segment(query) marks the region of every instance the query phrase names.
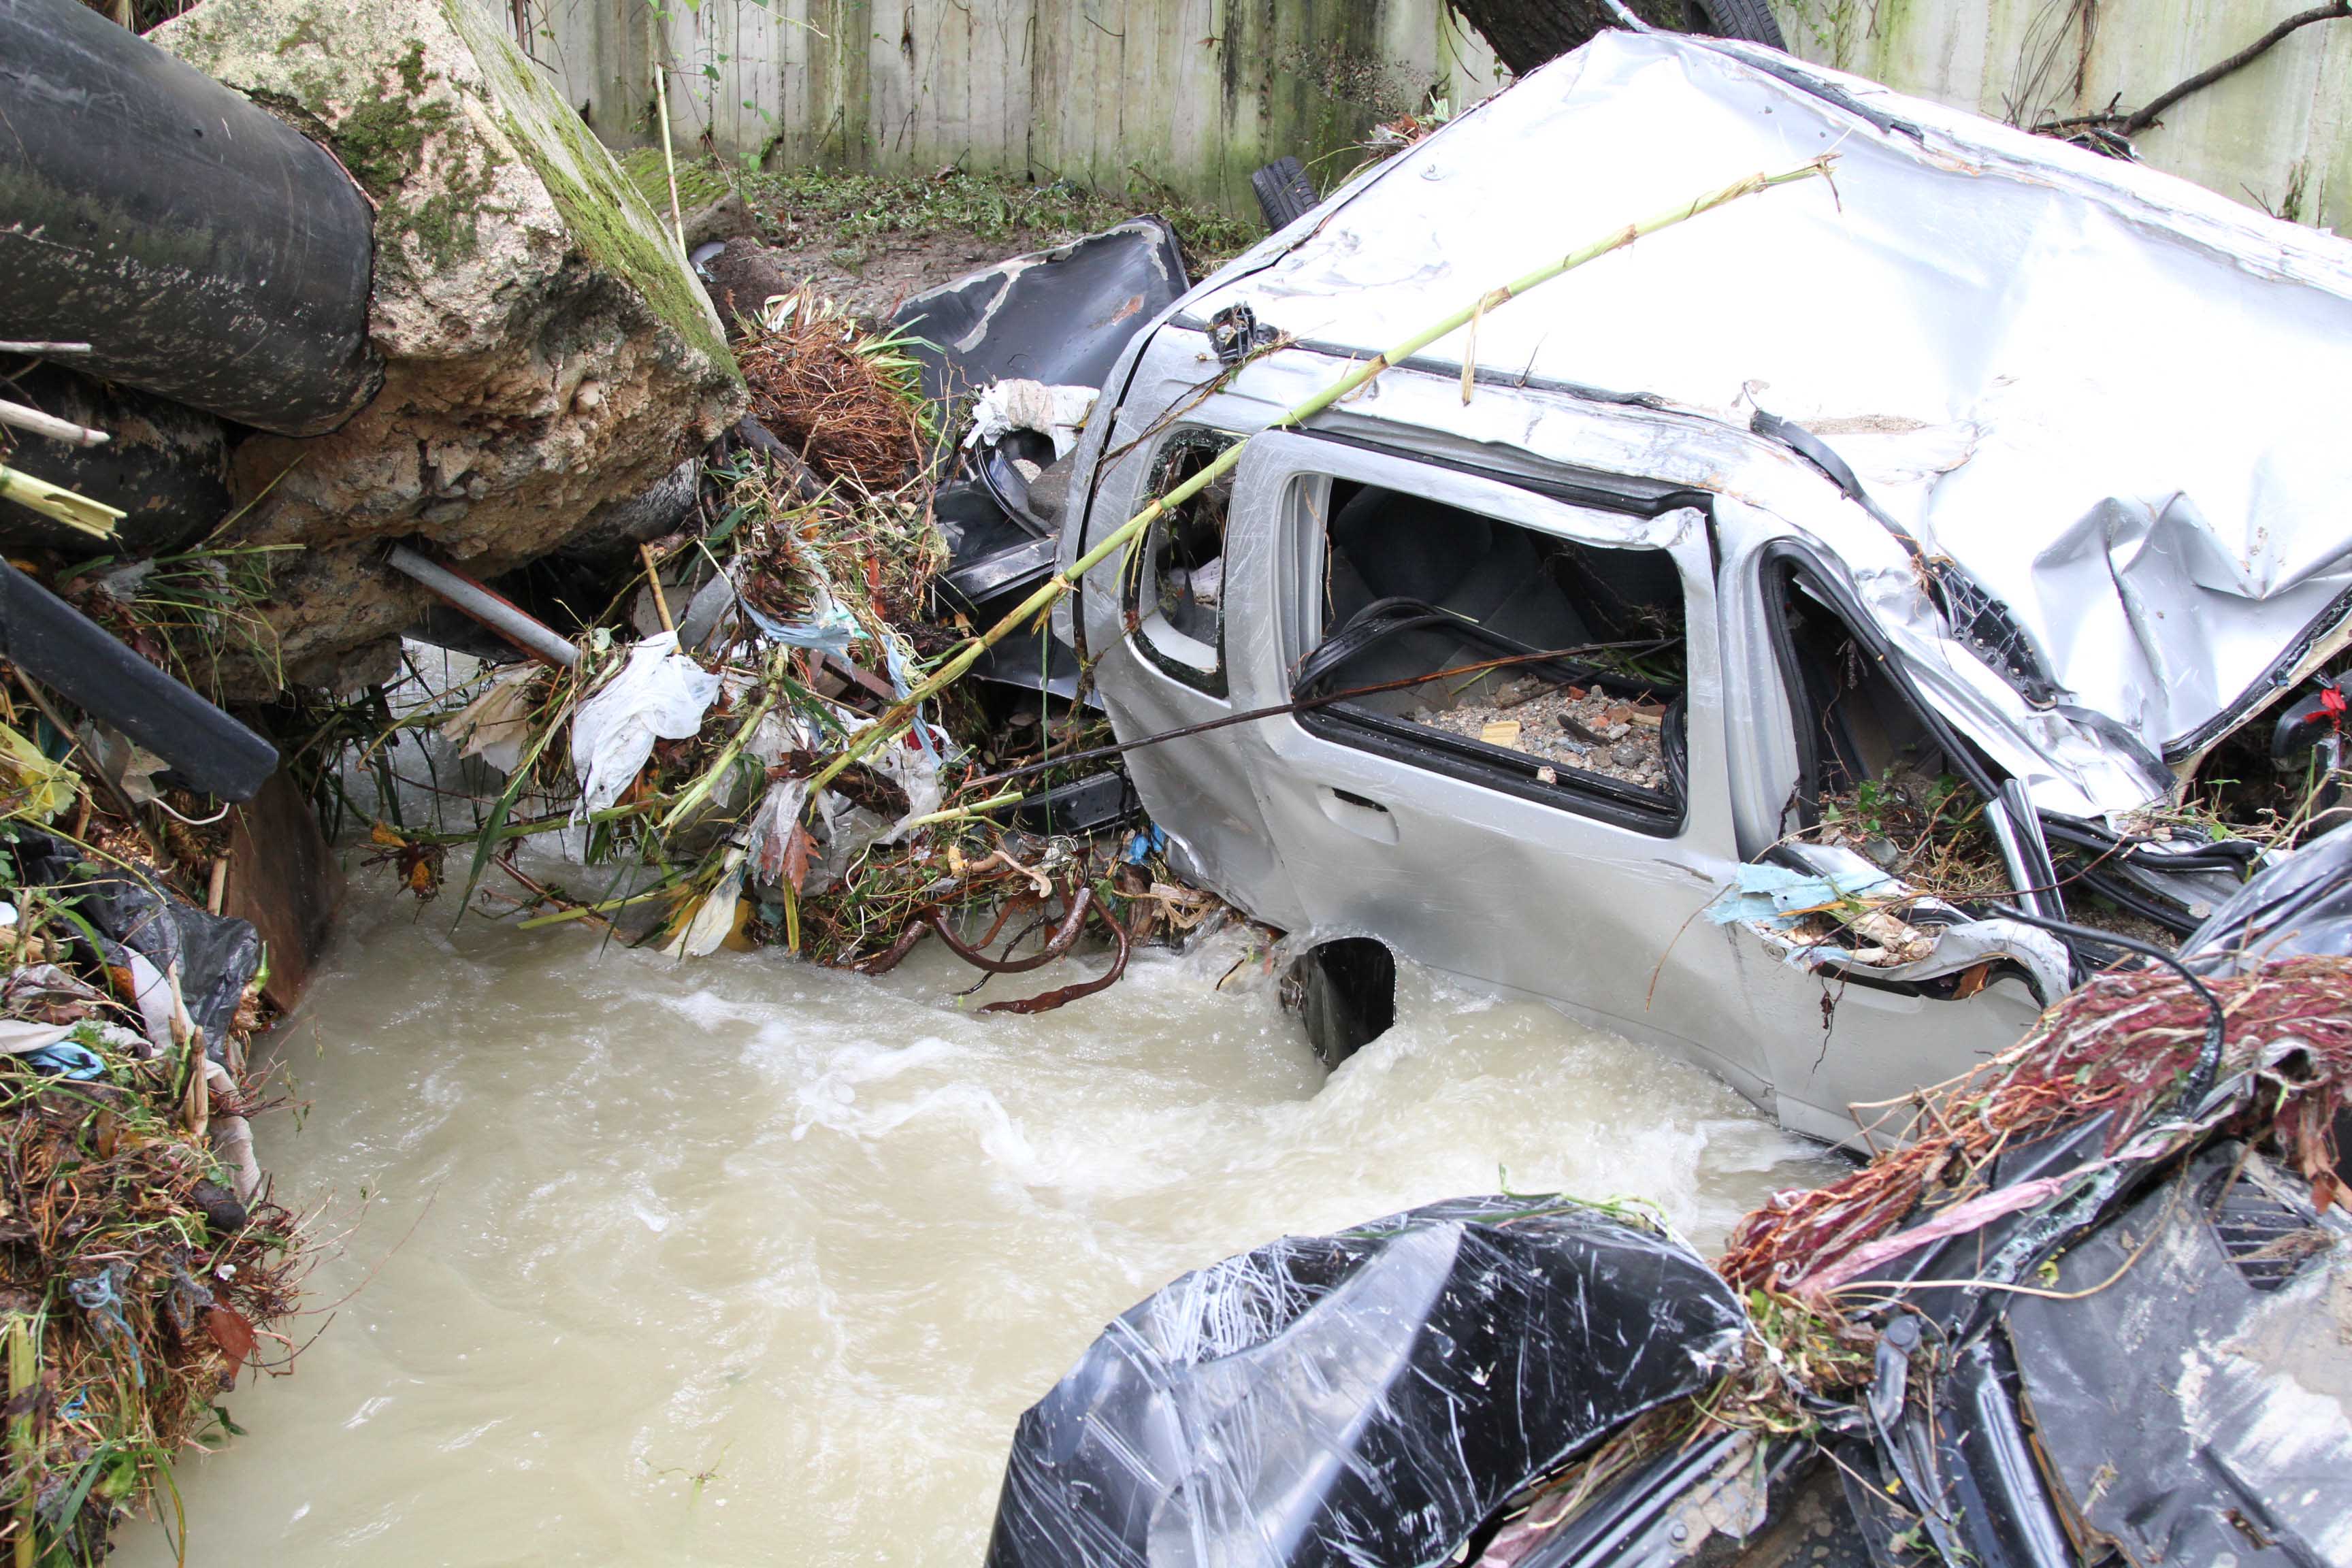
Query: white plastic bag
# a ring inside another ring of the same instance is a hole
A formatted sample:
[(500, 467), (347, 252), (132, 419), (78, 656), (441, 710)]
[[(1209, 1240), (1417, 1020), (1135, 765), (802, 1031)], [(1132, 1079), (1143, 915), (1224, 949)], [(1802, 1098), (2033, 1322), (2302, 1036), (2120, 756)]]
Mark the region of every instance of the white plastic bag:
[(964, 445), (968, 447), (992, 443), (1013, 429), (1029, 429), (1050, 437), (1056, 458), (1068, 455), (1099, 394), (1097, 388), (1080, 385), (1051, 385), (1033, 380), (1009, 379), (992, 383), (979, 394), (972, 409), (973, 427)]
[(722, 861), (720, 879), (664, 951), (667, 956), (682, 958), (705, 956), (718, 950), (732, 932), (744, 882), (746, 865), (746, 853), (741, 847), (729, 847)]
[(511, 774), (520, 764), (522, 752), (530, 738), (530, 712), (536, 695), (531, 689), (546, 672), (538, 665), (520, 664), (497, 673), (480, 693), (440, 726), (440, 734), (446, 739), (460, 745), (460, 757), (478, 756), (500, 773)]
[(656, 739), (687, 739), (696, 734), (721, 684), (721, 678), (676, 651), (676, 634), (666, 632), (637, 643), (630, 651), (626, 664), (580, 706), (572, 723), (572, 750), (582, 795), (575, 819), (610, 807), (641, 772)]

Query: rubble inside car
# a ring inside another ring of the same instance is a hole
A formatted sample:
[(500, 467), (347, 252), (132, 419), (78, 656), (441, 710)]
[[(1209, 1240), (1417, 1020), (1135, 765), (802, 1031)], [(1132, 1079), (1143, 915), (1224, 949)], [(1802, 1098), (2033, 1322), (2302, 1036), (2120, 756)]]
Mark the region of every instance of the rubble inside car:
[(1403, 715), (1408, 721), (1484, 743), (1527, 752), (1556, 765), (1575, 768), (1656, 791), (1666, 783), (1663, 731), (1667, 708), (1654, 702), (1625, 700), (1600, 688), (1524, 675), (1496, 689), (1487, 701), (1463, 701), (1443, 710), (1418, 706)]
[(2189, 969), (2104, 973), (2046, 1015), (2022, 1044), (1902, 1108), (1871, 1163), (1819, 1191), (1782, 1193), (1742, 1221), (1713, 1268), (1652, 1220), (1552, 1195), (1454, 1199), (1328, 1237), (1290, 1237), (1181, 1279), (1123, 1315), (1017, 1428), (989, 1554), (991, 1568), (1088, 1563), (1277, 1568), (1342, 1563), (1558, 1568), (1639, 1563), (1875, 1568), (1934, 1562), (2038, 1568), (2113, 1562), (2294, 1563), (2342, 1561), (2352, 1542), (2352, 1359), (2340, 1331), (2352, 1309), (2352, 1231), (2336, 1137), (2352, 1094), (2352, 970), (2344, 952), (2352, 834), (2337, 833), (2255, 879), (2183, 948)]

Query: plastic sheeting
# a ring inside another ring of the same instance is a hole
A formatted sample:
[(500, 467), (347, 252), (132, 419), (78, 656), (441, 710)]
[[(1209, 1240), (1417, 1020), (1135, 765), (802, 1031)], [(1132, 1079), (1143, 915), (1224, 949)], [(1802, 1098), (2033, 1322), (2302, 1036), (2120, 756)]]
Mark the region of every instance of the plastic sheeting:
[(2300, 954), (2352, 955), (2352, 826), (2344, 826), (2304, 846), (2291, 858), (2263, 871), (2213, 913), (2182, 948), (2198, 955), (2193, 964), (2207, 973), (2237, 973), (2267, 960)]
[(118, 872), (88, 870), (74, 847), (47, 836), (20, 831), (17, 852), (19, 875), (26, 884), (71, 889), (78, 909), (105, 946), (102, 959), (138, 976), (134, 994), (152, 1036), (160, 1030), (169, 1045), (172, 977), (177, 976), (178, 1000), (189, 1021), (202, 1028), (210, 1053), (221, 1055), (245, 988), (259, 971), (262, 958), (260, 937), (252, 924), (238, 918), (215, 915), (161, 893), (152, 886)]
[(1034, 380), (1009, 379), (994, 382), (979, 394), (972, 409), (973, 426), (963, 444), (969, 447), (992, 445), (1015, 429), (1030, 430), (1051, 439), (1055, 459), (1067, 456), (1076, 445), (1077, 434), (1097, 399), (1098, 388), (1080, 385), (1049, 385)]
[(1164, 220), (1147, 215), (1048, 251), (1016, 258), (913, 297), (896, 311), (893, 324), (917, 340), (908, 350), (921, 365), (926, 395), (946, 402), (1000, 378), (1024, 378), (1061, 384), (1101, 385), (1127, 342), (1182, 293), (1188, 282), (1175, 233)]
[(1377, 1563), (1397, 1568), (1440, 1563), (1512, 1492), (1638, 1412), (1708, 1385), (1734, 1356), (1747, 1321), (1730, 1289), (1685, 1247), (1654, 1232), (1557, 1199), (1494, 1197), (1451, 1200), (1329, 1237), (1287, 1237), (1181, 1278), (1115, 1321), (1070, 1374), (1020, 1421), (987, 1559), (990, 1568), (1253, 1568)]
[(2342, 1564), (2352, 1553), (2352, 1349), (2347, 1351), (2342, 1316), (2352, 1310), (2352, 1223), (2312, 1209), (2307, 1184), (2233, 1144), (2213, 1147), (2113, 1222), (2067, 1249), (2057, 1264), (2059, 1297), (2021, 1297), (2009, 1308), (2007, 1326), (2046, 1460), (2046, 1485), (2066, 1496), (2068, 1511), (2137, 1563)]
[(582, 796), (576, 814), (583, 817), (611, 806), (642, 770), (656, 739), (688, 739), (698, 732), (703, 717), (720, 689), (722, 678), (677, 651), (677, 635), (666, 631), (633, 646), (624, 666), (581, 706), (573, 720), (572, 748)]

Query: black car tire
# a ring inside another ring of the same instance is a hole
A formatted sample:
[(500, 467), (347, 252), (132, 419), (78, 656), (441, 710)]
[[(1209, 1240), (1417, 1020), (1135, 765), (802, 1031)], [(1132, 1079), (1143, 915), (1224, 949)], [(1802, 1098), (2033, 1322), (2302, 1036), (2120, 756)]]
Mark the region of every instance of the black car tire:
[(1785, 37), (1765, 0), (1691, 0), (1692, 8), (1702, 14), (1712, 36), (1759, 42), (1776, 48), (1786, 49)]
[(1251, 177), (1253, 188), (1270, 230), (1279, 231), (1304, 216), (1320, 201), (1297, 156), (1285, 156), (1255, 171)]

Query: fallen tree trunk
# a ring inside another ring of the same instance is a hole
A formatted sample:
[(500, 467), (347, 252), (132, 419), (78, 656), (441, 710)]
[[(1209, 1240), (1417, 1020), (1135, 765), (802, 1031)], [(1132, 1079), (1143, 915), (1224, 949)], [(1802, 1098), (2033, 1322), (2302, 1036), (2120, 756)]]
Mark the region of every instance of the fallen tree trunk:
[(0, 338), (87, 341), (78, 368), (251, 426), (291, 436), (336, 429), (376, 393), (383, 369), (367, 343), (373, 216), (367, 200), (331, 155), (242, 96), (73, 0), (0, 1)]

